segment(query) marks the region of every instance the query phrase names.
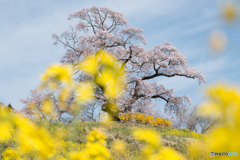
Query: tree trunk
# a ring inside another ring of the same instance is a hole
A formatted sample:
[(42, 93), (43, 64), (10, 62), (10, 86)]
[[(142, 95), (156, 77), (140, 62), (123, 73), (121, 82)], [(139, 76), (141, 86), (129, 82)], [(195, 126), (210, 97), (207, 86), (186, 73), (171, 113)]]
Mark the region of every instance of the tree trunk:
[(111, 103), (107, 103), (101, 106), (103, 107), (101, 108), (102, 110), (103, 111), (108, 113), (108, 116), (111, 121), (120, 121), (120, 118), (119, 120), (118, 115), (120, 111), (116, 105)]
[(108, 113), (108, 116), (111, 121), (120, 121), (120, 117), (119, 119), (118, 114), (116, 114)]

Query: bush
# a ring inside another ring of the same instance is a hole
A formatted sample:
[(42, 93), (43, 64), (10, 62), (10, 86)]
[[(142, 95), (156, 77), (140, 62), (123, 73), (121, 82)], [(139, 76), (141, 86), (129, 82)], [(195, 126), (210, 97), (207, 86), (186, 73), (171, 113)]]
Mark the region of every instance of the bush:
[(162, 118), (158, 117), (154, 117), (154, 116), (141, 113), (133, 113), (135, 114), (129, 113), (122, 113), (119, 115), (119, 119), (124, 122), (132, 122), (133, 120), (134, 119), (136, 123), (142, 123), (154, 125), (167, 126), (167, 127), (172, 126), (172, 124), (169, 120)]

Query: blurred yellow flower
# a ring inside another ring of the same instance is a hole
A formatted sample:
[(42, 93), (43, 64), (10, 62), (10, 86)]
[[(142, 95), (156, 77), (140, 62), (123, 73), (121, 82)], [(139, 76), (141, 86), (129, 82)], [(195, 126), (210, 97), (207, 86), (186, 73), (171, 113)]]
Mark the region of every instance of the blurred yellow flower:
[(105, 139), (108, 137), (100, 131), (98, 130), (93, 130), (91, 131), (90, 131), (89, 135), (87, 137), (88, 142), (91, 143), (95, 143), (96, 142), (101, 144), (105, 144)]
[(193, 140), (188, 143), (188, 147), (189, 157), (193, 159), (197, 159), (199, 158), (206, 159), (210, 159), (210, 156), (209, 155), (211, 151), (205, 142), (206, 141), (201, 142), (203, 141), (193, 139)]
[(94, 131), (90, 131), (89, 135), (87, 137), (88, 143), (87, 141), (86, 147), (85, 149), (79, 152), (70, 152), (69, 155), (69, 159), (72, 160), (76, 160), (80, 159), (87, 160), (105, 160), (110, 158), (110, 154), (108, 149), (104, 146), (106, 143), (105, 141), (106, 137), (103, 133), (97, 130), (92, 130)]
[(43, 128), (39, 128), (25, 118), (21, 117), (16, 117), (15, 122), (15, 123), (18, 127), (17, 137), (16, 138), (19, 144), (20, 149), (21, 153), (23, 153), (25, 154), (30, 152), (34, 150), (36, 150), (38, 151), (40, 156), (43, 158), (51, 156), (55, 151), (53, 143), (51, 138), (48, 134), (46, 130)]
[(83, 152), (70, 152), (69, 155), (68, 159), (71, 160), (89, 160), (88, 155)]
[(97, 84), (104, 87), (104, 95), (105, 93), (107, 97), (112, 98), (117, 98), (121, 96), (124, 92), (123, 92), (124, 90), (123, 89), (125, 85), (125, 79), (124, 74), (122, 75), (116, 73), (120, 72), (120, 68), (115, 68), (115, 66), (111, 66), (114, 68), (108, 68), (110, 67), (103, 69), (102, 68), (101, 75), (96, 77), (96, 80)]
[[(200, 109), (203, 113), (206, 113), (206, 115), (211, 116), (215, 113), (220, 117), (219, 124), (214, 127), (208, 134), (207, 144), (210, 148), (211, 151), (218, 152), (240, 152), (240, 145), (239, 143), (240, 139), (239, 134), (240, 136), (240, 94), (236, 86), (229, 86), (225, 84), (218, 84), (216, 85), (208, 88), (207, 93), (209, 100), (202, 105)], [(224, 159), (223, 157), (219, 157), (219, 159)]]
[(224, 5), (223, 6), (221, 12), (222, 12), (222, 16), (224, 17), (227, 22), (231, 22), (237, 19), (238, 13), (238, 6), (237, 2), (236, 4), (232, 2), (229, 2)]
[(125, 146), (126, 146), (124, 142), (120, 140), (115, 140), (113, 143), (113, 147), (114, 151), (119, 151), (117, 152), (124, 150)]
[(122, 68), (120, 64), (114, 56), (103, 50), (98, 50), (95, 55), (90, 55), (84, 60), (79, 64), (79, 69), (83, 71), (91, 74), (95, 76), (94, 81), (98, 86), (102, 87), (104, 93), (107, 98), (116, 98), (120, 97), (123, 93), (123, 89), (125, 85), (125, 81), (126, 79), (125, 75), (124, 68)]
[(149, 130), (144, 130), (138, 129), (134, 131), (133, 134), (134, 137), (141, 141), (144, 141), (145, 142), (154, 148), (158, 148), (159, 147), (161, 142), (159, 137), (158, 135), (155, 131)]
[(12, 132), (10, 131), (14, 128), (13, 127), (12, 123), (8, 122), (0, 122), (0, 142), (7, 141), (11, 138), (12, 134), (11, 135)]
[(28, 106), (29, 109), (32, 110), (36, 109), (36, 105), (32, 102), (30, 102), (30, 104)]
[(14, 129), (14, 125), (13, 123), (14, 117), (13, 117), (14, 115), (10, 113), (8, 109), (4, 106), (0, 106), (0, 142), (4, 142), (9, 140), (11, 138), (12, 134), (12, 130)]
[(227, 38), (225, 34), (223, 32), (219, 31), (213, 31), (210, 35), (210, 46), (214, 51), (221, 52), (223, 51), (225, 47), (227, 42)]
[(95, 92), (94, 91), (94, 84), (91, 82), (86, 82), (84, 83), (83, 83), (76, 85), (75, 89), (77, 93), (78, 101), (81, 102), (90, 101), (94, 99)]
[(160, 151), (159, 149), (158, 158), (158, 159), (163, 160), (185, 160), (185, 159), (182, 155), (171, 148), (167, 147), (163, 147)]
[(89, 159), (108, 159), (110, 156), (109, 150), (105, 147), (102, 145), (98, 143), (91, 143), (91, 145), (90, 143), (86, 149), (85, 148), (84, 154), (88, 155), (92, 158)]
[(100, 57), (100, 63), (110, 66), (113, 66), (115, 62), (116, 64), (117, 60), (114, 56), (103, 50), (99, 50), (96, 54), (97, 55)]
[(45, 82), (51, 78), (53, 78), (60, 81), (60, 82), (64, 83), (68, 85), (72, 85), (72, 81), (73, 82), (71, 75), (72, 77), (72, 70), (70, 66), (64, 65), (64, 66), (57, 64), (55, 64), (53, 65), (48, 68), (47, 69), (45, 73), (41, 75), (41, 79), (44, 83)]
[(220, 106), (219, 107), (216, 103), (210, 102), (204, 102), (203, 104), (202, 102), (200, 109), (199, 107), (198, 111), (200, 114), (201, 115), (204, 117), (205, 116), (212, 116), (216, 118), (218, 118), (222, 116), (222, 112)]
[(54, 111), (53, 104), (51, 101), (52, 100), (47, 99), (43, 101), (42, 108), (41, 109), (44, 113), (49, 114), (50, 114)]
[(89, 55), (84, 61), (80, 62), (79, 67), (79, 69), (91, 74), (94, 75), (97, 73), (99, 65), (98, 67), (98, 57), (95, 56), (97, 55)]
[(235, 126), (235, 123), (239, 113), (240, 101), (240, 94), (238, 90), (237, 90), (235, 86), (231, 87), (224, 84), (218, 84), (212, 87), (209, 87), (206, 93), (210, 99), (206, 102), (202, 103), (201, 107), (200, 105), (199, 111), (207, 116), (211, 116), (215, 118), (217, 118), (221, 117), (222, 121), (226, 124), (233, 123)]
[(68, 131), (64, 128), (57, 128), (56, 132), (55, 133), (56, 137), (60, 139), (64, 139), (67, 135)]
[(12, 159), (16, 160), (20, 160), (23, 158), (20, 158), (19, 153), (11, 148), (8, 147), (2, 154), (4, 158), (4, 160), (12, 160)]
[(64, 101), (66, 101), (71, 92), (71, 88), (67, 87), (63, 87), (60, 91), (59, 96), (58, 95), (59, 100)]

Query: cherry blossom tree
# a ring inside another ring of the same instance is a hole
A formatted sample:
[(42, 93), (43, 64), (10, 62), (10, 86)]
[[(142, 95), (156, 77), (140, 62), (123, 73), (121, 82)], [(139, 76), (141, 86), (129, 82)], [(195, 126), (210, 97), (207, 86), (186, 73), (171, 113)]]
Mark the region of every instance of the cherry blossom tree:
[(127, 87), (123, 88), (124, 96), (116, 100), (118, 105), (118, 108), (109, 107), (109, 102), (103, 93), (103, 88), (97, 85), (95, 99), (101, 106), (102, 111), (106, 112), (117, 120), (117, 116), (119, 112), (131, 112), (138, 111), (152, 114), (156, 109), (156, 105), (152, 105), (153, 98), (155, 99), (166, 101), (164, 109), (166, 112), (177, 113), (179, 109), (191, 103), (190, 98), (186, 95), (178, 96), (174, 95), (174, 89), (167, 89), (162, 85), (152, 81), (159, 77), (184, 77), (194, 79), (198, 79), (199, 84), (205, 82), (205, 78), (200, 71), (195, 71), (197, 70), (187, 64), (187, 59), (174, 47), (168, 42), (163, 41), (163, 45), (159, 45), (150, 50), (146, 50), (142, 45), (147, 45), (143, 30), (138, 28), (130, 27), (126, 18), (120, 13), (116, 12), (104, 7), (93, 7), (84, 9), (69, 15), (68, 20), (77, 19), (80, 21), (74, 26), (72, 26), (69, 30), (65, 31), (59, 36), (54, 33), (53, 37), (55, 40), (55, 46), (59, 43), (63, 44), (66, 48), (66, 53), (61, 58), (61, 64), (72, 64), (75, 68), (75, 74), (77, 82), (83, 82), (90, 79), (94, 80), (94, 76), (88, 74), (78, 69), (77, 64), (86, 58), (89, 54), (94, 53), (100, 49), (103, 49), (113, 54), (121, 65), (128, 73)]
[[(74, 105), (73, 98), (70, 98), (73, 96), (69, 96), (69, 98), (67, 102), (66, 101), (66, 106), (65, 108), (61, 108), (59, 105), (59, 102), (57, 98), (55, 97), (53, 93), (48, 92), (46, 93), (40, 92), (36, 89), (32, 90), (30, 90), (30, 97), (28, 97), (25, 99), (20, 99), (20, 100), (24, 105), (24, 107), (19, 111), (22, 113), (23, 113), (33, 120), (38, 120), (40, 121), (44, 119), (50, 122), (58, 121), (66, 121), (70, 118), (67, 116), (69, 116), (70, 114), (71, 118), (70, 120), (74, 118), (75, 117), (72, 106)], [(54, 111), (50, 114), (52, 115), (47, 114), (44, 111), (44, 104), (43, 106), (44, 101), (48, 98), (49, 98), (52, 100), (53, 104), (53, 109)], [(69, 115), (64, 117), (63, 114), (67, 115)]]
[(85, 105), (84, 106), (80, 112), (79, 115), (81, 117), (82, 121), (92, 121), (96, 122), (97, 120), (97, 118), (96, 111), (98, 107), (97, 102), (93, 102)]
[(199, 106), (195, 105), (197, 106), (189, 106), (182, 108), (179, 109), (177, 115), (171, 117), (173, 118), (171, 118), (173, 125), (173, 127), (177, 129), (180, 128), (185, 128), (192, 131), (198, 132), (204, 134), (210, 130), (211, 129), (218, 125), (220, 125), (220, 117), (214, 117), (208, 116), (210, 117), (202, 116), (199, 112)]
[[(141, 29), (132, 27), (128, 27), (128, 20), (120, 13), (116, 12), (104, 7), (92, 7), (87, 9), (83, 9), (79, 11), (69, 15), (68, 20), (77, 19), (80, 21), (75, 26), (58, 36), (54, 33), (55, 44), (62, 43), (67, 49), (65, 54), (61, 59), (61, 64), (69, 63), (75, 65), (89, 54), (101, 49), (108, 51), (117, 57), (118, 60), (127, 71), (129, 76), (125, 95), (122, 98), (118, 99), (119, 110), (116, 112), (129, 112), (139, 110), (150, 113), (155, 111), (151, 104), (153, 99), (158, 99), (166, 102), (164, 110), (167, 112), (177, 113), (180, 108), (191, 103), (190, 98), (186, 95), (178, 96), (174, 95), (174, 89), (169, 89), (152, 81), (158, 77), (176, 77), (176, 76), (194, 79), (198, 79), (199, 84), (205, 82), (205, 76), (202, 75), (201, 71), (195, 71), (197, 70), (187, 64), (187, 58), (182, 55), (179, 51), (168, 42), (163, 41), (163, 45), (156, 46), (151, 50), (146, 50), (141, 44), (147, 45), (146, 39), (143, 34), (145, 32)], [(101, 110), (113, 114), (106, 106), (106, 99), (102, 93), (100, 86), (96, 93), (96, 99), (102, 101), (102, 105)], [(90, 77), (84, 73), (76, 69), (76, 73), (78, 81), (84, 81)]]

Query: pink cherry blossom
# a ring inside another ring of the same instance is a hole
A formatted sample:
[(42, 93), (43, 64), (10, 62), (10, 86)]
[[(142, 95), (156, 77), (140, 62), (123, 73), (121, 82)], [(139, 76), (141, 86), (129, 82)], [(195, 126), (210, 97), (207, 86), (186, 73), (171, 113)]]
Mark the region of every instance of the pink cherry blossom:
[[(151, 106), (153, 99), (163, 100), (166, 104), (163, 110), (177, 112), (181, 108), (191, 103), (190, 98), (186, 95), (178, 96), (174, 95), (174, 89), (168, 89), (163, 86), (152, 81), (158, 77), (175, 77), (179, 76), (194, 79), (198, 79), (199, 84), (204, 83), (205, 79), (201, 72), (192, 67), (187, 64), (187, 58), (182, 55), (171, 43), (164, 41), (162, 45), (158, 45), (150, 50), (146, 50), (141, 44), (147, 45), (146, 39), (144, 36), (144, 31), (138, 28), (128, 27), (128, 21), (121, 13), (115, 12), (105, 7), (93, 7), (84, 9), (69, 15), (68, 19), (78, 19), (79, 23), (74, 27), (58, 36), (54, 34), (55, 44), (61, 43), (67, 48), (66, 53), (61, 58), (61, 63), (77, 64), (79, 61), (84, 59), (88, 54), (93, 53), (100, 49), (104, 49), (115, 55), (128, 73), (128, 79), (126, 93), (123, 97), (117, 100), (119, 107), (119, 111), (124, 112), (140, 111), (149, 113), (153, 113), (156, 108)], [(96, 95), (98, 101), (101, 101), (103, 106), (102, 109), (104, 112), (104, 104), (107, 103), (102, 93), (101, 88), (97, 88)], [(80, 71), (76, 71), (77, 80), (82, 81), (89, 79), (90, 77)]]

